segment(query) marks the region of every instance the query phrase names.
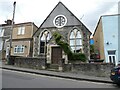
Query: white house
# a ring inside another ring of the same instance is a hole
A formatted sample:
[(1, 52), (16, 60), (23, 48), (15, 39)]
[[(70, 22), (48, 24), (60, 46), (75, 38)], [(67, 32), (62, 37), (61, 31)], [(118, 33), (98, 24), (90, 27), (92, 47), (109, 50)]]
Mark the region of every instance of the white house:
[(4, 28), (3, 30), (1, 26), (0, 28), (0, 51), (1, 51), (3, 46), (3, 42), (2, 38), (4, 34)]
[(93, 35), (94, 39), (95, 48), (95, 52), (99, 53), (100, 55), (100, 59), (104, 59), (104, 62), (109, 63), (114, 63), (116, 66), (119, 62), (120, 64), (120, 47), (119, 49), (120, 41), (120, 30), (119, 26), (120, 22), (119, 21), (120, 15), (116, 14), (118, 15), (109, 15), (101, 16), (98, 23), (94, 33)]

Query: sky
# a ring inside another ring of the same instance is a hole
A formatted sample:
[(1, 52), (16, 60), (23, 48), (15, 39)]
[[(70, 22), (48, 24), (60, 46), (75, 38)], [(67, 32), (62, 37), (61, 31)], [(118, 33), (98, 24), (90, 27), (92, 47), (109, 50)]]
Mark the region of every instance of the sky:
[(16, 1), (15, 15), (14, 22), (16, 23), (33, 22), (39, 27), (40, 25), (45, 19), (48, 15), (58, 3), (60, 1), (83, 23), (89, 30), (93, 33), (100, 17), (100, 16), (105, 15), (109, 15), (118, 14), (118, 3), (120, 0), (4, 0), (0, 0), (0, 24), (4, 24), (7, 19), (12, 19), (13, 15), (13, 5), (14, 1)]

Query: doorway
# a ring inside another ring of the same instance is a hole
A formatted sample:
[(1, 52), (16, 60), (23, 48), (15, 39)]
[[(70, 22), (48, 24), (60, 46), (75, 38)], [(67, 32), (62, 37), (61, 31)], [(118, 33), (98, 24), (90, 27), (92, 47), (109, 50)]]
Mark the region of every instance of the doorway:
[(108, 51), (108, 59), (109, 63), (117, 64), (116, 63), (116, 53), (115, 55), (116, 51), (114, 50), (110, 51)]
[(115, 55), (109, 55), (108, 58), (110, 63), (111, 63), (115, 64), (116, 62), (115, 63), (116, 57)]
[(60, 59), (62, 58), (62, 49), (59, 47), (52, 47), (51, 54), (51, 63), (54, 64), (58, 64)]

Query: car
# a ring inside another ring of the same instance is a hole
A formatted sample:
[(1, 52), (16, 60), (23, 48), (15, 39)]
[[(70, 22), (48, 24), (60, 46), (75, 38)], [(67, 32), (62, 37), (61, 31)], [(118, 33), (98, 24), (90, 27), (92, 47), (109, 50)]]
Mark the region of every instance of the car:
[(120, 86), (120, 65), (119, 65), (115, 67), (111, 70), (110, 76), (110, 79), (116, 84)]

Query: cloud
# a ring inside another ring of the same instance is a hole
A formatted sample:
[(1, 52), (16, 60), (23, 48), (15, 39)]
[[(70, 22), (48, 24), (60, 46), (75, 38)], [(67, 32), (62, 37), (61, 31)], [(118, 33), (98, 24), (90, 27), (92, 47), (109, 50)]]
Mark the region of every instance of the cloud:
[(102, 3), (102, 2), (98, 4), (96, 8), (96, 9), (90, 11), (85, 14), (82, 21), (85, 23), (86, 23), (86, 24), (90, 30), (91, 31), (93, 32), (97, 23), (99, 18), (101, 17), (99, 16), (106, 15), (110, 14), (108, 15), (113, 14), (117, 14), (118, 13), (117, 10), (117, 2), (106, 2)]
[(5, 18), (9, 18), (7, 17), (13, 13), (9, 13), (12, 12), (12, 7), (8, 1), (6, 0), (2, 1), (4, 0), (0, 1), (0, 24), (3, 20), (3, 22), (7, 19)]
[(19, 1), (15, 1), (17, 2), (16, 7), (15, 21), (16, 23), (27, 22), (36, 22), (34, 23), (38, 25), (36, 26), (40, 26), (40, 25), (44, 20), (47, 16), (57, 3), (58, 2), (55, 2), (59, 0), (21, 0)]
[[(111, 11), (111, 14), (115, 13), (117, 0), (116, 1), (114, 0), (61, 0), (70, 11), (74, 13), (74, 15), (78, 17), (79, 20), (84, 14), (84, 16), (81, 21), (93, 32), (96, 24), (100, 16), (104, 14), (109, 14)], [(16, 0), (16, 6), (15, 21), (16, 23), (27, 22), (34, 22), (37, 26), (41, 26), (40, 25), (48, 15), (53, 9), (60, 0)], [(12, 19), (13, 5), (14, 0), (0, 0), (0, 23), (2, 23), (7, 19)]]

